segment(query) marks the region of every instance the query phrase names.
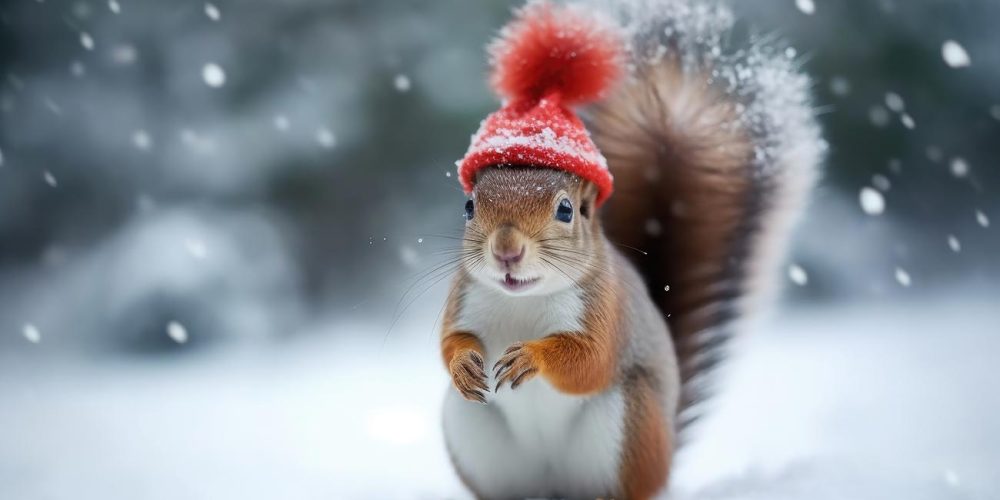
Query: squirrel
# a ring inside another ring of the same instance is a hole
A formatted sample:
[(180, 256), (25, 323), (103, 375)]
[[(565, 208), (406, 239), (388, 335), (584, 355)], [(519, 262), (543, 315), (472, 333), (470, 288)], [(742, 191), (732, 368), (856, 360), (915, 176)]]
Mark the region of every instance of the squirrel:
[(652, 498), (667, 490), (673, 454), (698, 402), (706, 396), (705, 378), (718, 362), (736, 323), (770, 295), (793, 223), (815, 182), (825, 149), (811, 104), (810, 79), (799, 71), (793, 53), (767, 38), (728, 48), (734, 17), (724, 5), (676, 0), (637, 0), (602, 9), (590, 4), (527, 3), (490, 46), (493, 88), (504, 98), (502, 108), (483, 121), (457, 171), (468, 198), (461, 259), (444, 308), (440, 351), (453, 385), (444, 401), (443, 426), (447, 450), (460, 480), (479, 498)]

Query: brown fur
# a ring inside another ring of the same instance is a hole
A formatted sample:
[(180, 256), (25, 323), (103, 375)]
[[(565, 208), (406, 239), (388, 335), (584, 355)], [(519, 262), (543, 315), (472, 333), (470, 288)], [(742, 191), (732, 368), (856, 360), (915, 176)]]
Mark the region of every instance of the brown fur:
[[(605, 210), (605, 223), (609, 236), (617, 242), (646, 250), (648, 255), (630, 255), (644, 277), (659, 308), (667, 315), (678, 356), (684, 388), (681, 408), (689, 406), (700, 397), (693, 378), (711, 366), (717, 357), (713, 349), (725, 337), (710, 338), (703, 334), (724, 323), (732, 315), (728, 305), (740, 294), (741, 254), (749, 232), (758, 187), (751, 174), (752, 148), (750, 140), (736, 123), (733, 102), (721, 96), (701, 78), (685, 75), (674, 61), (667, 60), (622, 86), (616, 93), (590, 111), (589, 120), (594, 139), (607, 158), (616, 182), (616, 192)], [(647, 224), (662, 227), (662, 234), (649, 234)]]
[(459, 307), (458, 296), (450, 297), (446, 305), (443, 323), (444, 328), (441, 340), (441, 350), (444, 363), (449, 372), (454, 386), (466, 399), (479, 402), (485, 402), (484, 392), (488, 390), (486, 382), (483, 347), (479, 339), (473, 333), (454, 330), (455, 319)]
[(638, 500), (650, 498), (662, 489), (668, 481), (672, 451), (672, 434), (668, 426), (669, 419), (664, 415), (659, 399), (658, 392), (649, 375), (637, 370), (628, 376), (626, 383), (626, 435), (622, 454), (620, 478), (623, 498)]
[(497, 388), (509, 382), (513, 389), (536, 374), (545, 377), (552, 386), (564, 393), (578, 395), (594, 394), (605, 390), (613, 383), (616, 376), (622, 340), (617, 326), (621, 311), (618, 296), (614, 286), (604, 274), (591, 277), (585, 285), (588, 306), (583, 319), (584, 330), (575, 332), (557, 332), (537, 340), (514, 344), (496, 364), (499, 374)]

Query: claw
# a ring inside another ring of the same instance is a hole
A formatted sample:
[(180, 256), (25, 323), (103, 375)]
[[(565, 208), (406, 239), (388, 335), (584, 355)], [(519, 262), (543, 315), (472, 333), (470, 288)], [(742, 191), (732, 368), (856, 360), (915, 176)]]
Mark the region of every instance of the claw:
[(515, 389), (524, 381), (526, 376), (531, 376), (538, 371), (535, 369), (530, 369), (523, 372), (514, 379), (511, 384), (511, 389)]

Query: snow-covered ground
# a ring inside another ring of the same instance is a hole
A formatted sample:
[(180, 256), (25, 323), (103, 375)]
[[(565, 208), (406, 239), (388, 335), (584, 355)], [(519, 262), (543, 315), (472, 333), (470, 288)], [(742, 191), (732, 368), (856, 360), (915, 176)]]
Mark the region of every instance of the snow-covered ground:
[[(45, 343), (19, 345), (0, 353), (0, 499), (199, 499), (469, 498), (451, 471), (442, 443), (437, 412), (448, 383), (438, 361), (433, 317), (417, 313), (395, 328), (383, 346), (385, 326), (321, 320), (312, 331), (266, 348), (213, 349), (167, 357), (82, 359), (58, 353)], [(996, 361), (1000, 346), (1000, 315), (996, 293), (944, 293), (898, 303), (783, 310), (738, 343), (708, 417), (679, 456), (675, 477), (675, 498), (928, 499), (984, 499), (1000, 497), (1000, 401)]]

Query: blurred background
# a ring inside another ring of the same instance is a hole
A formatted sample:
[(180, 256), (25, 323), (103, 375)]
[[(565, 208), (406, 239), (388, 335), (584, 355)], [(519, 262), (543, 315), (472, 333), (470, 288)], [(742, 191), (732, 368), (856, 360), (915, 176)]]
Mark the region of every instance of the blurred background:
[[(484, 44), (508, 18), (513, 2), (326, 0), (2, 0), (0, 4), (0, 498), (467, 498), (447, 463), (438, 428), (438, 407), (448, 383), (438, 359), (435, 328), (449, 274), (435, 265), (461, 229), (463, 196), (452, 171), (480, 120), (498, 105), (485, 83)], [(787, 40), (815, 82), (816, 104), (830, 149), (824, 178), (803, 221), (782, 276), (787, 285), (779, 307), (736, 345), (712, 411), (678, 459), (676, 496), (689, 498), (999, 498), (1000, 406), (994, 354), (1000, 346), (1000, 231), (1000, 58), (997, 1), (973, 0), (746, 0), (734, 3), (742, 29)]]

